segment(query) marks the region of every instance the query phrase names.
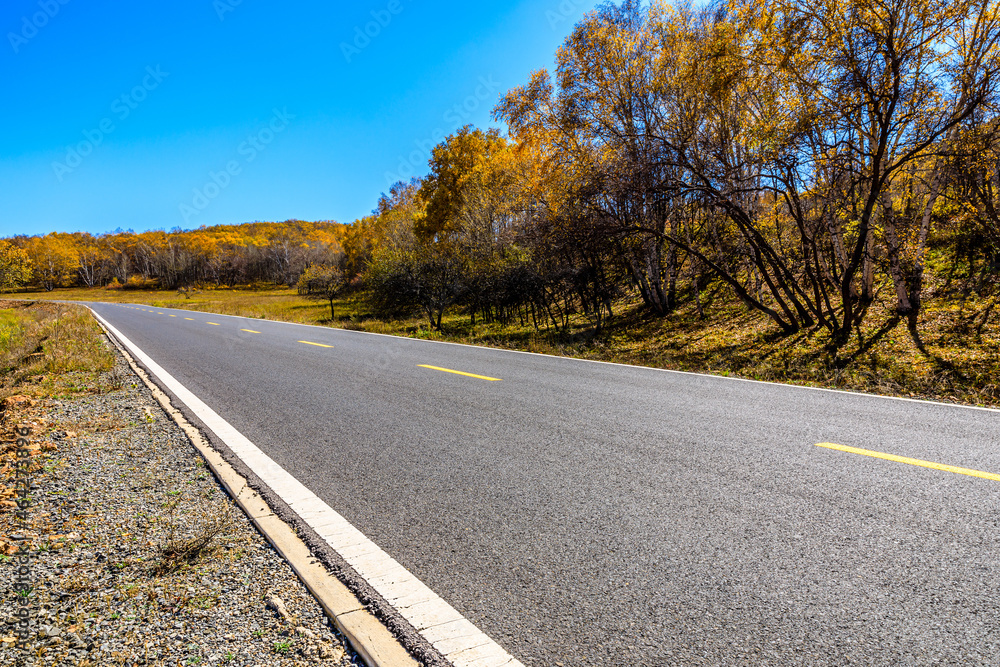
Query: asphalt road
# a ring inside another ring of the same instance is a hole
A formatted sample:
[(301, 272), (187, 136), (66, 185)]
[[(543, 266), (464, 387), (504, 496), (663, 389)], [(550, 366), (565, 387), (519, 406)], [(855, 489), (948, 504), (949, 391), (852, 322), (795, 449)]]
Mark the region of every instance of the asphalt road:
[[(820, 447), (827, 442), (1000, 474), (1000, 413), (359, 333), (167, 309), (140, 310), (119, 304), (89, 305), (281, 465), (526, 665), (723, 665), (1000, 663), (1000, 482)], [(444, 372), (423, 365), (465, 372), (499, 381)]]

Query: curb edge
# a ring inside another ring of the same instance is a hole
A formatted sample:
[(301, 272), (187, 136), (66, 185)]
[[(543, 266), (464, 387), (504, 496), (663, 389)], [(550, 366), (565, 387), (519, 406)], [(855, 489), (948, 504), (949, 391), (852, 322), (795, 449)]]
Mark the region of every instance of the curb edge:
[(108, 339), (116, 348), (157, 400), (164, 411), (184, 432), (188, 439), (205, 460), (215, 476), (259, 531), (274, 547), (293, 570), (368, 667), (419, 667), (420, 663), (413, 658), (386, 626), (370, 613), (352, 592), (314, 557), (305, 543), (300, 539), (291, 526), (276, 515), (261, 495), (251, 488), (244, 477), (240, 475), (170, 401), (169, 396), (161, 390), (129, 353), (98, 319), (94, 318)]

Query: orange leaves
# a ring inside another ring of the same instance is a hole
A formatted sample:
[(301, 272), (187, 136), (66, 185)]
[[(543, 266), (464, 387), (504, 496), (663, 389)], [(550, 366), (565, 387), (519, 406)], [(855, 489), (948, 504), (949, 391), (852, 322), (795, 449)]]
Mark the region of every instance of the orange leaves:
[(7, 291), (30, 280), (31, 276), (31, 260), (25, 251), (4, 240), (0, 240), (0, 292)]
[(467, 189), (481, 187), (495, 191), (500, 184), (502, 170), (495, 169), (495, 163), (509, 148), (506, 140), (500, 136), (497, 130), (484, 131), (465, 127), (447, 138), (432, 150), (431, 172), (420, 187), (419, 196), (426, 204), (426, 210), (415, 230), (420, 237), (428, 238), (456, 231), (461, 225), (462, 210)]
[[(155, 230), (137, 234), (119, 231), (95, 237), (86, 233), (65, 234), (55, 233), (44, 236), (14, 238), (14, 245), (0, 239), (0, 291), (31, 279), (45, 289), (80, 284), (90, 287), (136, 283), (146, 286), (174, 287), (179, 284), (206, 281), (222, 282), (225, 273), (227, 284), (234, 284), (234, 278), (245, 283), (273, 279), (275, 271), (268, 271), (262, 258), (269, 255), (274, 262), (282, 254), (272, 249), (277, 244), (286, 245), (299, 265), (328, 259), (328, 255), (339, 253), (345, 226), (330, 222), (311, 222), (291, 220), (280, 223), (254, 223), (205, 227), (190, 231), (176, 230), (169, 232)], [(11, 265), (22, 272), (18, 275), (13, 274)], [(29, 267), (27, 279), (24, 274), (26, 263)]]
[(71, 234), (51, 233), (45, 236), (26, 238), (24, 249), (30, 258), (34, 274), (34, 280), (48, 290), (68, 284), (73, 278), (77, 262), (77, 257), (75, 245), (76, 239)]

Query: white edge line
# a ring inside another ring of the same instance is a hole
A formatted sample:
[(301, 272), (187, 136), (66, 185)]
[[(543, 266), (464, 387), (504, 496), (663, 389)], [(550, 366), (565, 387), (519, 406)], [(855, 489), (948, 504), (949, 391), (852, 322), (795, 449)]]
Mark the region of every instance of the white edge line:
[[(426, 630), (442, 623), (466, 619), (410, 572), (380, 549), (337, 512), (281, 467), (171, 375), (100, 315), (91, 309), (94, 316), (182, 402), (291, 508), (307, 504), (311, 511), (301, 518), (339, 553), (334, 544), (336, 531), (356, 533), (365, 540), (364, 554), (352, 557), (342, 556), (387, 602), (398, 589), (393, 590), (393, 585), (400, 585), (398, 579), (383, 576), (388, 572), (405, 573), (405, 585), (422, 600), (416, 613), (412, 606), (396, 608), (397, 612), (436, 648), (438, 644), (452, 650), (440, 652), (456, 667), (473, 667), (473, 662), (487, 654), (498, 659), (508, 660), (502, 664), (517, 667), (525, 667), (487, 635), (470, 623), (475, 630), (470, 639), (460, 645), (444, 640), (430, 641), (425, 634)], [(476, 651), (469, 651), (470, 646), (477, 647)]]
[[(439, 341), (348, 329), (259, 318), (250, 318), (203, 311), (190, 311), (182, 309), (169, 309), (178, 311), (253, 321), (309, 327), (329, 331), (387, 337), (393, 339), (435, 344), (450, 345), (479, 350), (487, 350), (495, 352), (530, 355), (573, 362), (585, 362), (641, 370), (652, 371), (720, 380), (743, 382), (795, 389), (809, 390), (880, 399), (901, 401), (929, 405), (1000, 413), (1000, 408), (995, 408), (904, 397), (873, 394), (865, 392), (842, 390), (804, 385), (757, 380), (753, 379), (677, 370), (574, 357), (551, 355), (520, 350), (466, 344), (447, 341)], [(75, 302), (79, 303), (99, 303), (103, 305), (123, 305), (115, 302)]]

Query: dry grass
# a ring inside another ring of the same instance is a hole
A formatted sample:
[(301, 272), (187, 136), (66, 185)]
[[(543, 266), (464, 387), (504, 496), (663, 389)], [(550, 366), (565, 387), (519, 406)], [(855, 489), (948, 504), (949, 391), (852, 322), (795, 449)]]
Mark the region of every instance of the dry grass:
[(113, 355), (104, 343), (102, 331), (88, 311), (79, 306), (38, 302), (0, 301), (0, 400), (16, 393), (27, 394), (35, 397), (68, 395), (73, 393), (107, 391), (109, 387), (103, 386), (100, 374), (113, 367)]
[(595, 334), (591, 322), (581, 315), (572, 320), (568, 331), (535, 330), (532, 325), (471, 324), (467, 315), (453, 312), (444, 317), (444, 333), (432, 330), (422, 318), (383, 321), (358, 297), (341, 298), (336, 304), (338, 320), (330, 322), (328, 306), (304, 299), (291, 289), (205, 290), (189, 296), (163, 292), (91, 290), (60, 290), (43, 296), (65, 299), (110, 300), (338, 327), (380, 333), (457, 342), (663, 368), (980, 405), (1000, 406), (1000, 307), (990, 309), (990, 299), (960, 298), (947, 293), (927, 299), (920, 328), (927, 353), (919, 351), (903, 323), (897, 324), (861, 354), (859, 348), (892, 318), (886, 305), (872, 310), (860, 339), (853, 339), (835, 360), (828, 351), (828, 339), (823, 331), (809, 331), (786, 337), (779, 336), (769, 320), (721, 297), (706, 308), (707, 319), (700, 319), (689, 304), (667, 318), (651, 317), (634, 299), (617, 302), (615, 319), (599, 334)]
[(195, 290), (185, 295), (175, 291), (104, 289), (58, 289), (51, 292), (33, 292), (20, 295), (26, 298), (52, 300), (97, 301), (117, 303), (134, 303), (165, 308), (176, 308), (233, 315), (252, 318), (273, 319), (305, 323), (323, 322), (329, 318), (329, 306), (324, 303), (309, 301), (299, 296), (294, 289), (272, 287), (264, 289), (213, 289)]
[(187, 512), (198, 517), (194, 525), (186, 529), (177, 513), (179, 501), (172, 502), (163, 516), (157, 518), (163, 525), (158, 548), (158, 560), (154, 563), (151, 571), (154, 576), (161, 576), (175, 572), (186, 565), (196, 562), (202, 555), (210, 553), (214, 541), (221, 535), (228, 534), (232, 529), (235, 521), (231, 504), (226, 502), (220, 503), (203, 499), (202, 504)]

